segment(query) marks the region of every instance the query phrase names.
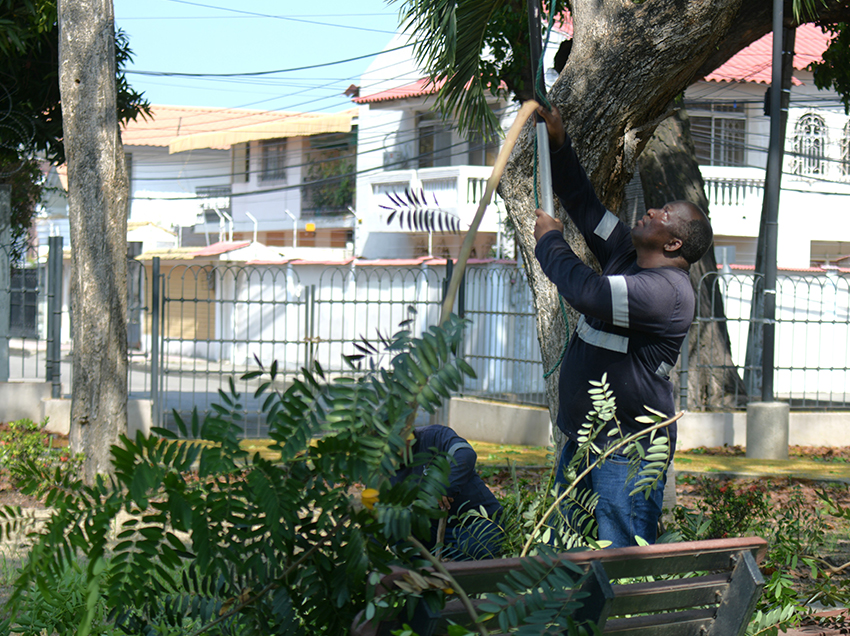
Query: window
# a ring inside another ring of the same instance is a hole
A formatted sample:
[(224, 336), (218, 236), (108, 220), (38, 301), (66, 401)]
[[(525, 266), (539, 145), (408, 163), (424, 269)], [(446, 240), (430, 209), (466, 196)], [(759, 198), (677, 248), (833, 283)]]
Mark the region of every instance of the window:
[(451, 155), (452, 151), (451, 144), (452, 137), (451, 130), (447, 124), (440, 122), (433, 113), (421, 113), (418, 118), (418, 168), (451, 166)]
[(475, 135), (468, 143), (468, 164), (480, 166), (494, 166), (499, 150), (499, 139), (487, 141), (480, 135)]
[(850, 177), (850, 120), (845, 125), (843, 133), (843, 137), (841, 143), (841, 153), (840, 174), (844, 177)]
[(195, 189), (196, 196), (201, 200), (200, 204), (202, 209), (203, 219), (203, 223), (218, 223), (220, 218), (214, 210), (231, 215), (231, 186), (226, 185), (224, 186), (197, 186)]
[(810, 242), (810, 262), (813, 267), (816, 267), (824, 265), (833, 264), (850, 254), (850, 242), (842, 241), (834, 241), (814, 240)]
[(232, 146), (232, 183), (247, 183), (250, 179), (250, 143), (239, 143)]
[[(728, 104), (691, 105), (695, 113), (690, 117), (692, 137), (695, 145), (697, 161), (700, 165), (723, 166), (745, 166), (746, 120), (743, 104), (732, 103)], [(705, 110), (709, 113), (699, 112)]]
[(797, 122), (794, 131), (792, 165), (792, 170), (794, 174), (802, 176), (820, 176), (825, 174), (826, 167), (825, 158), (825, 150), (827, 141), (825, 120), (821, 116), (810, 113), (802, 116)]
[(301, 206), (302, 212), (308, 211), (315, 215), (328, 215), (346, 212), (349, 206), (354, 203), (355, 175), (356, 131), (346, 133), (333, 133), (316, 135), (309, 137), (309, 150), (306, 155), (301, 192), (302, 200)]
[(286, 159), (287, 141), (285, 138), (277, 139), (261, 140), (261, 149), (262, 169), (260, 173), (260, 181), (282, 181), (286, 179)]

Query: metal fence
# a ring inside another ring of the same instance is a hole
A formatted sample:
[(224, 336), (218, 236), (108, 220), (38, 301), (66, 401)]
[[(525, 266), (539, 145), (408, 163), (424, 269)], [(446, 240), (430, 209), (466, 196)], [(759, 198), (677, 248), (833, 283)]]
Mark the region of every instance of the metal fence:
[[(774, 398), (789, 403), (792, 409), (850, 409), (850, 277), (835, 270), (824, 272), (777, 276), (776, 288)], [(701, 281), (702, 288), (710, 291), (707, 297), (701, 297), (697, 309), (697, 319), (689, 337), (698, 339), (688, 362), (689, 372), (719, 378), (724, 383), (723, 392), (692, 392), (687, 406), (694, 410), (719, 410), (761, 400), (761, 382), (760, 333), (763, 319), (752, 316), (753, 297), (762, 295), (762, 276), (751, 273), (709, 273)], [(711, 310), (722, 306), (723, 312)]]
[[(356, 264), (341, 266), (294, 265), (164, 264), (157, 259), (145, 262), (131, 260), (128, 275), (129, 386), (131, 397), (152, 399), (157, 420), (169, 426), (173, 410), (187, 416), (196, 406), (202, 414), (220, 399), (217, 392), (246, 371), (277, 362), (281, 389), (303, 368), (318, 362), (329, 375), (348, 372), (342, 356), (355, 353), (356, 342), (378, 342), (378, 333), (389, 336), (407, 319), (416, 334), (437, 322), (450, 265), (381, 266)], [(778, 277), (777, 288), (775, 397), (798, 409), (850, 408), (848, 365), (850, 354), (850, 291), (847, 274), (831, 272)], [(463, 387), (463, 394), (529, 404), (545, 405), (545, 386), (531, 293), (523, 268), (509, 262), (470, 265), (455, 310), (470, 321), (461, 353), (478, 374)], [(711, 294), (701, 299), (695, 326), (691, 331), (690, 357), (683, 357), (680, 374), (721, 377), (724, 387), (713, 393), (692, 389), (685, 401), (691, 410), (725, 410), (760, 398), (760, 361), (746, 353), (752, 326), (758, 332), (762, 321), (750, 317), (753, 289), (761, 283), (752, 273), (711, 274), (701, 283)], [(25, 275), (4, 284), (17, 299), (8, 316), (35, 316), (35, 329), (5, 330), (11, 379), (40, 379), (55, 383), (54, 395), (71, 387), (66, 288), (60, 257)], [(237, 381), (248, 436), (263, 436), (266, 431), (259, 403), (252, 397), (257, 382)], [(61, 256), (61, 244), (51, 251)]]
[[(157, 411), (169, 426), (173, 410), (186, 416), (194, 406), (203, 412), (220, 400), (217, 392), (245, 371), (276, 363), (282, 388), (302, 369), (318, 363), (329, 376), (353, 372), (344, 362), (344, 355), (357, 353), (356, 344), (378, 345), (397, 331), (404, 320), (415, 334), (437, 324), (449, 272), (446, 266), (346, 266), (298, 269), (292, 266), (176, 266), (163, 271), (160, 263), (152, 264), (162, 288), (160, 387)], [(530, 292), (522, 270), (515, 266), (470, 266), (457, 311), (471, 320), (462, 354), (476, 371), (478, 378), (467, 382), (464, 393), (523, 402), (542, 403), (544, 387)], [(259, 404), (251, 397), (257, 382), (238, 381), (246, 423), (252, 435), (264, 435), (265, 425)]]

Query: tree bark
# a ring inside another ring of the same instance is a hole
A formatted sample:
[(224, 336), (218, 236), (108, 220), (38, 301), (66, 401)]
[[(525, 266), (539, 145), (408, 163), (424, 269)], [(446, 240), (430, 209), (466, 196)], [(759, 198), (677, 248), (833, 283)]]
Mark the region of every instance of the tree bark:
[[(740, 8), (740, 0), (702, 0), (636, 3), (625, 0), (599, 3), (594, 0), (574, 0), (573, 7), (574, 37), (569, 59), (548, 97), (560, 110), (579, 157), (600, 199), (610, 210), (620, 211), (624, 186), (630, 180), (637, 158), (675, 98), (690, 84), (697, 70), (720, 42)], [(533, 132), (530, 126), (518, 143), (501, 184), (501, 192), (514, 225), (534, 298), (544, 365), (548, 370), (556, 364), (568, 334), (560, 313), (557, 291), (544, 275), (534, 256)], [(559, 205), (555, 214), (565, 222), (567, 239), (582, 259), (587, 257), (586, 246)], [(557, 372), (547, 380), (547, 395), (553, 420), (558, 409)], [(571, 329), (577, 324), (574, 312), (568, 321)]]
[(59, 54), (63, 128), (68, 169), (68, 193), (71, 236), (71, 286), (74, 353), (70, 443), (73, 451), (85, 453), (84, 479), (91, 484), (96, 475), (111, 472), (110, 449), (127, 427), (126, 240), (129, 186), (117, 115), (113, 8), (111, 0), (60, 0), (58, 7), (60, 37)]

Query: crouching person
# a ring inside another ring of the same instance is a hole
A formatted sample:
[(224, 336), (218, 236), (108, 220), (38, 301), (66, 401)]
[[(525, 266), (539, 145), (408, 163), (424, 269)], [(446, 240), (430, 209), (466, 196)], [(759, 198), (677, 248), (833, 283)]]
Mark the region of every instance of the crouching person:
[[(498, 522), (503, 508), (475, 470), (477, 455), (469, 443), (448, 426), (430, 425), (414, 429), (412, 436), (408, 441), (411, 452), (405, 455), (413, 458), (413, 462), (402, 464), (391, 481), (394, 485), (411, 475), (421, 475), (427, 473), (430, 459), (444, 453), (448, 458), (450, 467), (449, 482), (446, 493), (441, 502), (441, 508), (448, 511), (442, 555), (445, 560), (463, 561), (493, 558), (499, 555), (504, 538), (504, 533)], [(430, 541), (425, 545), (429, 550), (436, 546), (439, 521), (432, 522)], [(467, 514), (471, 511), (479, 511), (483, 508), (487, 515)]]

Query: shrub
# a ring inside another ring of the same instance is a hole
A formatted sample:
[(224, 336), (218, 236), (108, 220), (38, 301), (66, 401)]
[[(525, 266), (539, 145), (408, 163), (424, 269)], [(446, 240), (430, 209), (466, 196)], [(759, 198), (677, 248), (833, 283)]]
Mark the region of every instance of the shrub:
[(8, 429), (0, 432), (0, 468), (7, 472), (13, 485), (19, 485), (26, 475), (30, 474), (33, 467), (50, 479), (54, 479), (52, 475), (57, 468), (74, 471), (82, 464), (83, 454), (73, 455), (67, 447), (55, 447), (53, 436), (44, 430), (48, 422), (47, 418), (39, 425), (28, 419), (22, 419), (8, 424)]
[[(87, 485), (65, 473), (57, 484), (46, 481), (45, 468), (27, 461), (22, 487), (27, 493), (43, 495), (54, 511), (15, 583), (8, 607), (19, 621), (32, 590), (55, 589), (79, 553), (86, 556), (85, 585), (87, 599), (102, 599), (113, 622), (131, 633), (158, 634), (196, 624), (195, 633), (250, 635), (287, 632), (290, 628), (313, 633), (346, 633), (356, 611), (365, 607), (370, 615), (388, 609), (372, 600), (368, 581), (395, 563), (418, 569), (426, 556), (415, 549), (415, 537), (429, 537), (432, 519), (441, 515), (438, 504), (447, 484), (448, 460), (439, 458), (421, 481), (390, 485), (386, 477), (394, 473), (406, 447), (406, 435), (416, 406), (433, 411), (442, 396), (456, 390), (471, 368), (455, 357), (465, 322), (453, 317), (441, 328), (432, 328), (420, 339), (403, 330), (383, 343), (393, 358), (382, 366), (377, 358), (350, 357), (355, 377), (329, 377), (319, 365), (303, 372), (284, 393), (273, 391), (278, 365), (243, 377), (257, 383), (277, 460), (251, 455), (240, 447), (241, 397), (231, 379), (229, 392), (220, 392), (220, 404), (202, 422), (196, 412), (190, 422), (177, 422), (184, 439), (162, 428), (149, 437), (122, 438), (122, 445), (112, 447), (114, 479)], [(67, 633), (89, 634), (96, 624), (95, 612), (90, 607), (67, 626)], [(379, 492), (372, 510), (357, 504), (351, 492), (365, 485)], [(444, 592), (438, 587), (417, 592), (417, 596), (438, 603)]]

